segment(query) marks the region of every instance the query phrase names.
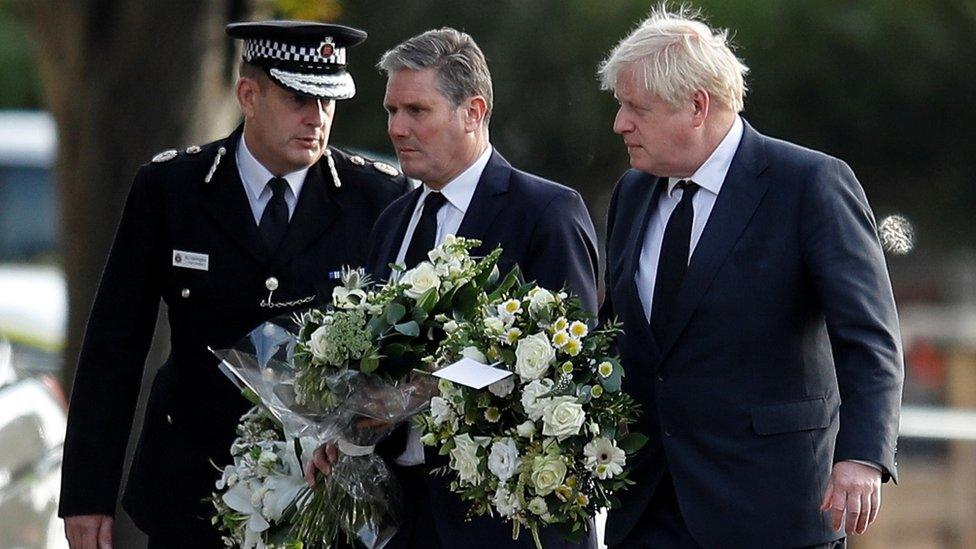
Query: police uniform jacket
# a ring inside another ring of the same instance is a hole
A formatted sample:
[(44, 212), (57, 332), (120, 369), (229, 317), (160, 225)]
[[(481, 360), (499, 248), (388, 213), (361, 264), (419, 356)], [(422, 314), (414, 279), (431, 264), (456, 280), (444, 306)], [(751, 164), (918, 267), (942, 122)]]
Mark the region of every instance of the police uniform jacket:
[[(207, 349), (228, 349), (264, 320), (329, 299), (341, 268), (365, 263), (369, 230), (382, 210), (409, 189), (407, 180), (390, 167), (330, 148), (341, 186), (336, 184), (325, 156), (309, 170), (281, 246), (271, 254), (265, 249), (242, 185), (234, 156), (243, 129), (239, 127), (229, 138), (177, 154), (173, 152), (141, 167), (134, 180), (89, 320), (72, 395), (64, 457), (60, 515), (114, 514), (126, 445), (147, 353), (153, 334), (160, 297), (168, 305), (171, 353), (153, 381), (142, 431), (122, 502), (138, 526), (151, 535), (170, 535), (208, 526), (213, 509), (204, 499), (210, 495), (220, 472), (213, 466), (230, 463), (229, 451), (239, 417), (249, 406), (233, 383), (218, 370), (218, 361)], [(261, 306), (275, 285), (270, 301), (287, 307)]]

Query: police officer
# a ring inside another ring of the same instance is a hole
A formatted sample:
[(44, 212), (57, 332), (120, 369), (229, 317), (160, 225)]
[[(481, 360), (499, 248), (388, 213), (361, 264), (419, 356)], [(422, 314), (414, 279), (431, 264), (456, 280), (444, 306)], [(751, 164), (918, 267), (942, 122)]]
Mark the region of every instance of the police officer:
[(266, 319), (329, 300), (343, 266), (364, 264), (370, 227), (383, 209), (408, 190), (407, 180), (392, 167), (327, 146), (336, 101), (353, 97), (356, 85), (346, 69), (346, 49), (363, 41), (367, 33), (343, 26), (301, 22), (270, 22), (229, 24), (227, 34), (245, 40), (236, 93), (245, 122), (227, 138), (206, 145), (162, 152), (137, 171), (89, 320), (73, 390), (65, 446), (60, 511), (71, 547), (105, 547), (111, 543), (111, 529), (127, 440), (161, 297), (167, 303), (172, 352), (153, 380), (142, 431), (122, 504), (150, 540), (150, 547), (217, 547), (223, 544), (209, 517), (214, 513), (208, 501), (219, 473), (211, 463), (227, 464), (236, 424), (249, 404), (220, 370), (208, 348), (228, 348)]

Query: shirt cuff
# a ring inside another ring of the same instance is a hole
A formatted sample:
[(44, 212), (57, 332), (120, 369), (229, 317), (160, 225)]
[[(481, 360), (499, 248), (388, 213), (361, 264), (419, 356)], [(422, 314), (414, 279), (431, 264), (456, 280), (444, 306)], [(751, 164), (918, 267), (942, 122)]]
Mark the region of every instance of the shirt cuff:
[(870, 461), (860, 460), (855, 460), (842, 460), (850, 462), (856, 463), (868, 466), (883, 472), (883, 468), (880, 465)]

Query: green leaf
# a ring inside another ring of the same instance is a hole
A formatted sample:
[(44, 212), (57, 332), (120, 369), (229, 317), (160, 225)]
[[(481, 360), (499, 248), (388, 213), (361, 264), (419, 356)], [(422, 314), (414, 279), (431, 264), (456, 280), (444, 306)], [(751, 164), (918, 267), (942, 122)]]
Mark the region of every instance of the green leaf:
[(415, 337), (419, 336), (420, 332), (420, 328), (419, 324), (415, 321), (411, 321), (395, 325), (394, 328), (397, 332), (410, 337)]
[(438, 302), (438, 288), (429, 288), (417, 301), (417, 306), (428, 313), (434, 310)]
[(389, 303), (384, 310), (384, 316), (387, 323), (393, 325), (400, 321), (405, 316), (407, 311), (405, 306), (395, 301)]
[(634, 454), (644, 446), (648, 441), (648, 437), (640, 433), (630, 433), (618, 441), (616, 444), (628, 454)]
[(517, 265), (511, 269), (502, 281), (488, 297), (488, 301), (494, 301), (500, 298), (504, 293), (509, 291), (518, 281), (520, 271)]
[(360, 368), (361, 372), (366, 373), (371, 373), (377, 370), (380, 362), (379, 357), (373, 356), (368, 356), (361, 359), (360, 364)]
[(377, 338), (385, 332), (389, 328), (389, 324), (382, 316), (372, 317), (368, 323), (368, 328), (373, 338)]
[(470, 318), (474, 315), (474, 310), (477, 304), (477, 297), (479, 292), (478, 288), (472, 281), (459, 288), (454, 296), (453, 305), (454, 314), (455, 318)]

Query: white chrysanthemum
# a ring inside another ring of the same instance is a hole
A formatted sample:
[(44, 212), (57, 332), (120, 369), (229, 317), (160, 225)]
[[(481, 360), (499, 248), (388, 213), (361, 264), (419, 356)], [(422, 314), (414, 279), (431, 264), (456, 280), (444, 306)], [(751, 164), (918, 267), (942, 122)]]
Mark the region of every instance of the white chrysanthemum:
[(611, 478), (622, 473), (626, 460), (626, 453), (621, 449), (611, 440), (604, 437), (599, 437), (584, 445), (584, 454), (586, 458), (586, 463), (588, 468), (595, 473), (598, 478), (603, 479)]
[(588, 335), (588, 328), (586, 324), (579, 321), (575, 321), (571, 323), (569, 328), (569, 332), (574, 338), (581, 339)]

